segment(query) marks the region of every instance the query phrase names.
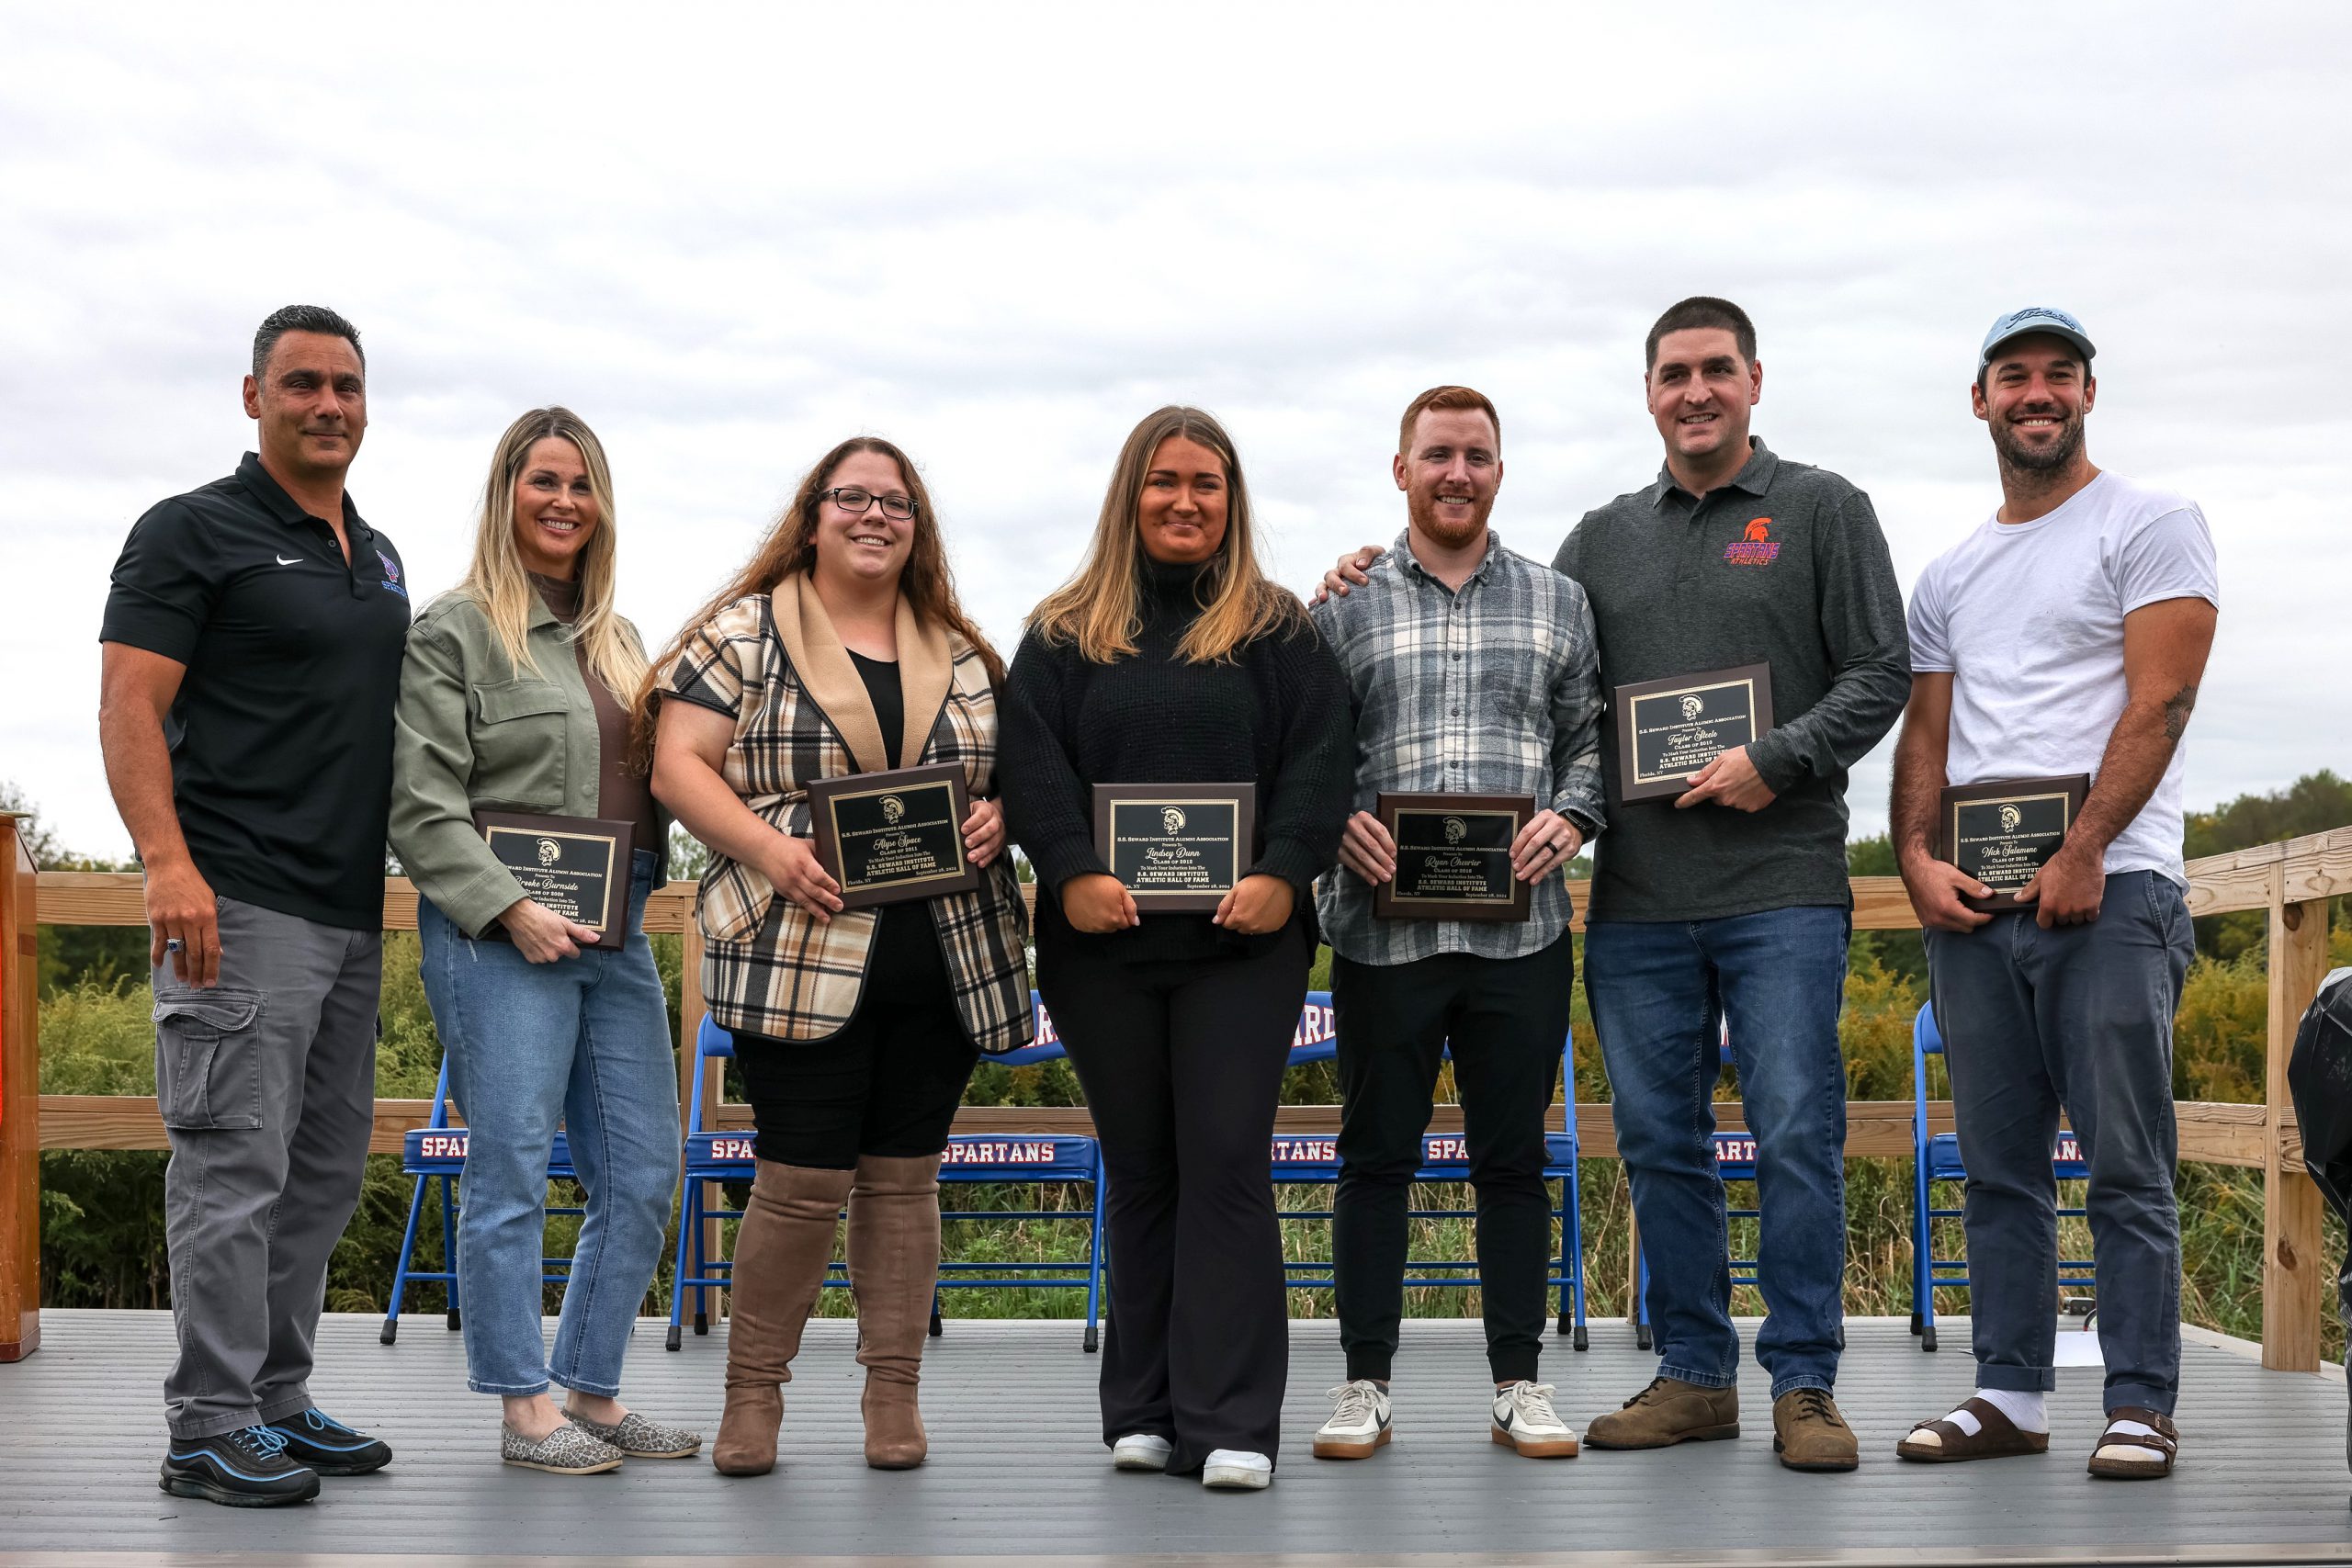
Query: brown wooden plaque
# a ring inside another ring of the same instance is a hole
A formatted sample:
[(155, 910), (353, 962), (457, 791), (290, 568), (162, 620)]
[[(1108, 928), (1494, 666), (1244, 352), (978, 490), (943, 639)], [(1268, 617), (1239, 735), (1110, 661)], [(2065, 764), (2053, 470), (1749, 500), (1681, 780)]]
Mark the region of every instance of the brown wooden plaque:
[[(628, 821), (487, 811), (475, 814), (475, 822), (492, 852), (517, 880), (526, 895), (561, 918), (599, 933), (592, 947), (615, 952), (626, 946), (635, 824)], [(494, 918), (481, 932), (484, 939), (513, 940), (503, 924)]]
[(808, 786), (818, 860), (840, 886), (844, 908), (860, 908), (971, 890), (978, 886), (980, 873), (967, 858), (963, 831), (969, 808), (964, 768), (959, 764), (944, 763), (815, 780)]
[(1937, 855), (1994, 890), (1993, 897), (1962, 895), (1961, 902), (1978, 912), (1999, 913), (2034, 909), (2039, 898), (2020, 901), (2014, 897), (2058, 850), (2080, 812), (2091, 783), (2088, 774), (1988, 781), (1945, 788), (1941, 793)]
[(1097, 784), (1092, 790), (1095, 848), (1104, 863), (1131, 893), (1139, 912), (1214, 912), (1253, 863), (1257, 787), (1253, 782), (1182, 784)]
[(1621, 801), (1633, 802), (1679, 796), (1690, 789), (1689, 777), (1725, 750), (1748, 744), (1770, 730), (1773, 722), (1770, 666), (1754, 664), (1616, 686), (1612, 705), (1617, 744)]
[(1376, 917), (1524, 922), (1532, 916), (1532, 885), (1514, 876), (1510, 848), (1537, 808), (1532, 795), (1382, 791), (1376, 796), (1375, 814), (1396, 846), (1394, 877), (1374, 887), (1374, 912)]

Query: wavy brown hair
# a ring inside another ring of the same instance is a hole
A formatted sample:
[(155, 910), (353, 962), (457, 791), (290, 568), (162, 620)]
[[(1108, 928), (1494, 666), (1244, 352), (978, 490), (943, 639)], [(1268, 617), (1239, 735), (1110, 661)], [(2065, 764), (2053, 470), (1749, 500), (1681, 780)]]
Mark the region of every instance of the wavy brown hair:
[(1298, 600), (1266, 577), (1257, 558), (1250, 505), (1238, 453), (1227, 433), (1213, 416), (1196, 408), (1170, 404), (1148, 415), (1135, 427), (1121, 448), (1086, 558), (1076, 574), (1035, 607), (1028, 623), (1047, 644), (1074, 644), (1087, 660), (1104, 664), (1136, 652), (1141, 627), (1141, 587), (1147, 564), (1139, 524), (1140, 500), (1159, 446), (1174, 436), (1193, 441), (1215, 454), (1225, 468), (1228, 498), (1228, 524), (1217, 554), (1207, 563), (1194, 593), (1200, 611), (1180, 643), (1180, 651), (1191, 664), (1229, 660), (1240, 644), (1306, 624)]
[(730, 604), (769, 591), (791, 573), (814, 571), (817, 510), (837, 468), (852, 455), (873, 452), (895, 462), (916, 510), (910, 552), (900, 576), (899, 590), (921, 619), (944, 626), (963, 637), (978, 653), (992, 684), (1001, 686), (1006, 672), (1001, 657), (960, 606), (930, 497), (914, 463), (896, 444), (876, 436), (858, 436), (839, 443), (805, 473), (790, 501), (743, 568), (697, 610), (647, 671), (637, 695), (632, 755), (650, 761), (659, 696), (657, 683), (694, 635)]

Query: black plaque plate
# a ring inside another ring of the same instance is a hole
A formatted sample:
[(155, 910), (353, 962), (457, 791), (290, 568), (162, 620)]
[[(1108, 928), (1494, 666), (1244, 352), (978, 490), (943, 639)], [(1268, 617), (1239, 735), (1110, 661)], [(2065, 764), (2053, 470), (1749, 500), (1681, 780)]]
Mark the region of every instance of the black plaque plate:
[(1105, 784), (1093, 785), (1094, 840), (1097, 852), (1131, 894), (1139, 911), (1214, 912), (1254, 859), (1256, 784), (1242, 782), (1198, 784)]
[(1773, 728), (1770, 666), (1757, 664), (1617, 686), (1613, 702), (1622, 801), (1632, 802), (1679, 796), (1690, 789), (1688, 779), (1723, 751), (1751, 743)]
[[(593, 946), (611, 952), (625, 947), (635, 824), (628, 821), (500, 812), (479, 812), (474, 820), (495, 857), (512, 873), (526, 896), (560, 917), (599, 934)], [(493, 919), (481, 934), (487, 939), (513, 940), (503, 923)]]
[(1524, 921), (1532, 916), (1532, 885), (1513, 875), (1510, 847), (1537, 808), (1532, 795), (1395, 792), (1379, 792), (1374, 812), (1396, 845), (1396, 872), (1392, 880), (1374, 887), (1374, 914), (1378, 917)]
[(2058, 850), (2081, 809), (2091, 782), (2087, 773), (2062, 776), (1984, 782), (1945, 788), (1941, 794), (1938, 855), (1994, 890), (1994, 897), (1962, 896), (1962, 903), (1979, 912), (1998, 913), (2035, 908), (2039, 899), (2020, 901), (2014, 897)]
[(962, 829), (969, 809), (964, 770), (960, 764), (936, 764), (816, 780), (808, 786), (818, 860), (840, 886), (844, 908), (859, 908), (977, 888), (981, 873), (967, 860)]

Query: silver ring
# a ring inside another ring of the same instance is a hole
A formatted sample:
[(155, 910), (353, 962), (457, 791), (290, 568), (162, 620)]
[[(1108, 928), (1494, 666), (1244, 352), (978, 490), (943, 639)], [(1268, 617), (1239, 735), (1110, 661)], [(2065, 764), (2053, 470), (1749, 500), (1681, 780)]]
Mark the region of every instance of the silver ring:
[(164, 946), (166, 953), (177, 953), (185, 951), (185, 944), (181, 938), (173, 937), (166, 940)]

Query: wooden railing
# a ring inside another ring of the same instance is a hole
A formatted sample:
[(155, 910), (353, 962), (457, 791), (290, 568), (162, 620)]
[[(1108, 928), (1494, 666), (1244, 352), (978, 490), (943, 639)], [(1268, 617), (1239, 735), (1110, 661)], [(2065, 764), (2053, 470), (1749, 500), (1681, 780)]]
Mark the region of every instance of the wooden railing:
[[(2283, 1370), (2317, 1371), (2324, 1269), (2319, 1193), (2306, 1174), (2285, 1075), (2295, 1027), (2326, 969), (2328, 898), (2352, 892), (2352, 827), (2190, 863), (2189, 910), (2199, 916), (2262, 908), (2269, 917), (2267, 1055), (2264, 1104), (2177, 1102), (2181, 1158), (2259, 1169), (2266, 1175), (2263, 1362)], [(33, 873), (9, 818), (0, 815), (0, 865), (18, 868), (0, 881), (0, 952), (13, 964), (0, 979), (0, 1361), (11, 1359), (10, 1325), (25, 1323), (13, 1344), (28, 1351), (38, 1339), (37, 1149), (161, 1149), (168, 1146), (153, 1097), (38, 1096), (34, 925), (143, 926), (141, 878), (135, 874)], [(690, 1040), (704, 1010), (699, 984), (700, 938), (691, 919), (693, 885), (673, 882), (652, 895), (644, 926), (684, 937), (683, 1028)], [(1849, 1102), (1848, 1155), (1906, 1158), (1912, 1151), (1910, 1100)], [(1085, 1110), (967, 1106), (956, 1117), (957, 1132), (1091, 1132)], [(1899, 877), (1855, 877), (1852, 882), (1857, 930), (1917, 930)], [(427, 1122), (429, 1100), (378, 1100), (370, 1150), (398, 1154), (406, 1132)], [(1607, 1106), (1578, 1107), (1578, 1147), (1588, 1157), (1614, 1157), (1617, 1146)], [(1336, 1132), (1338, 1107), (1283, 1106), (1277, 1129), (1293, 1134)], [(417, 895), (405, 878), (387, 881), (386, 929), (414, 930)], [(1439, 1107), (1431, 1130), (1459, 1131), (1459, 1108)], [(1931, 1131), (1951, 1130), (1950, 1102), (1930, 1103)], [(746, 1107), (723, 1106), (720, 1125), (748, 1126)], [(1727, 1128), (1741, 1125), (1737, 1104), (1716, 1108)], [(690, 1088), (691, 1055), (681, 1052), (682, 1102)]]

